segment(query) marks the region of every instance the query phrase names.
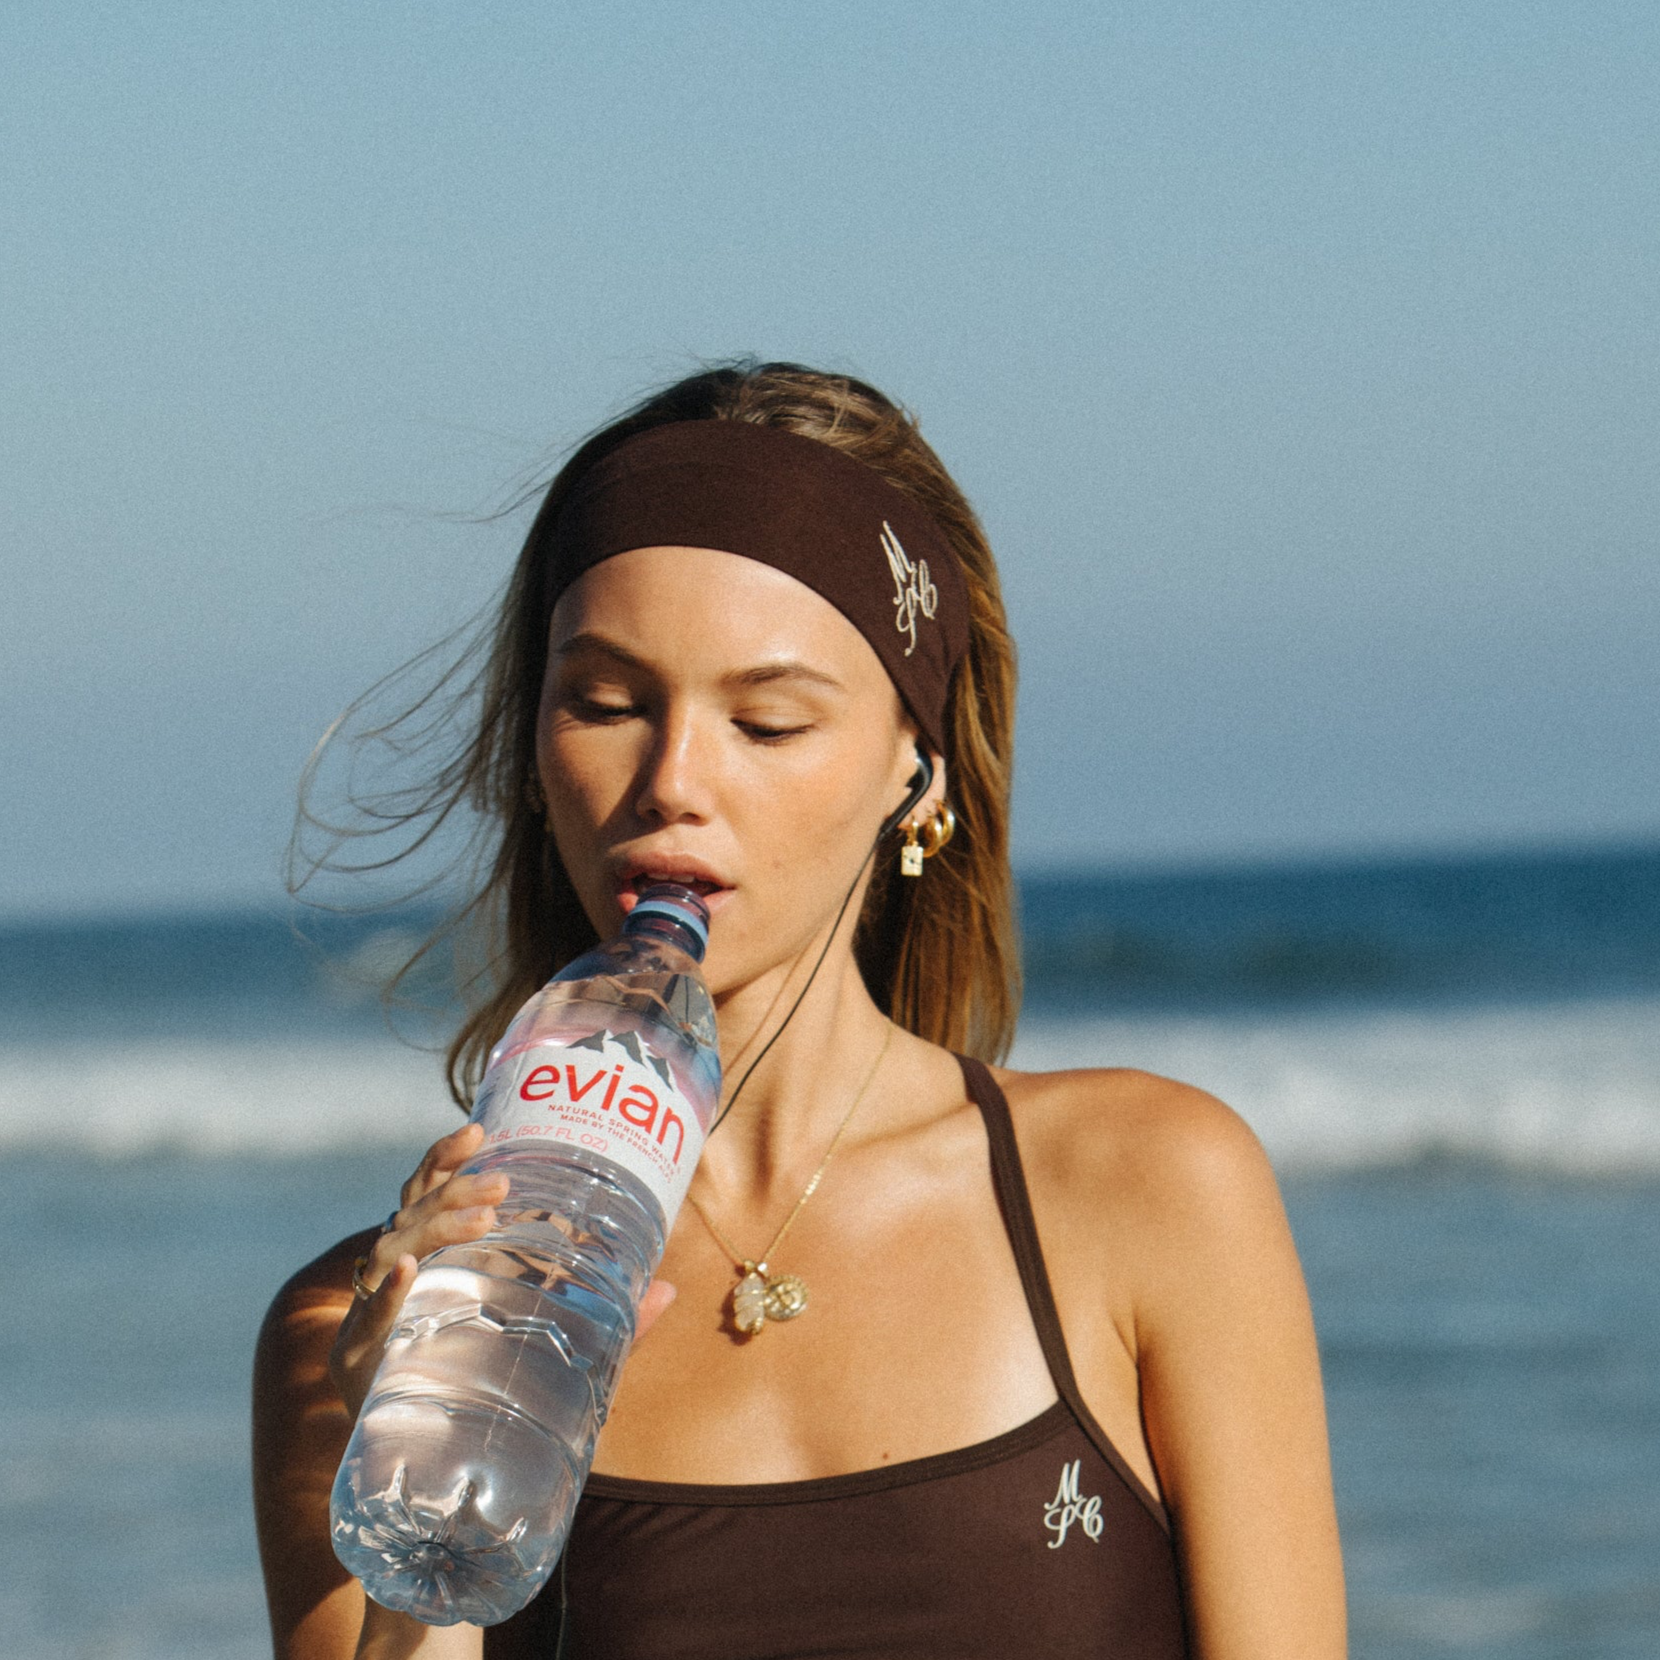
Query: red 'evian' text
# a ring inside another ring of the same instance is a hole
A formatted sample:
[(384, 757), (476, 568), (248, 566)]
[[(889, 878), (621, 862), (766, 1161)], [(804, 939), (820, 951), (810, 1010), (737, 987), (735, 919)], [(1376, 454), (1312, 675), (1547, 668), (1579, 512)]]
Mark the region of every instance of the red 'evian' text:
[(620, 1100), (616, 1099), (624, 1067), (598, 1068), (584, 1081), (579, 1081), (576, 1064), (536, 1066), (522, 1080), (517, 1091), (522, 1100), (536, 1104), (549, 1103), (562, 1095), (575, 1104), (603, 1086), (603, 1093), (586, 1104), (607, 1111), (615, 1110), (625, 1121), (640, 1128), (666, 1150), (666, 1138), (672, 1126), (676, 1138), (670, 1161), (677, 1166), (684, 1143), (684, 1121), (668, 1106), (660, 1102), (648, 1085), (630, 1079)]

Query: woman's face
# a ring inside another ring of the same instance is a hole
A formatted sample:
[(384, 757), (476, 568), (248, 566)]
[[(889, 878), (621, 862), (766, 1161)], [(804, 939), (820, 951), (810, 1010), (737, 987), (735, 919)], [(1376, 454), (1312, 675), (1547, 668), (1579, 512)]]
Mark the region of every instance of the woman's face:
[(713, 917), (706, 970), (713, 993), (730, 992), (797, 958), (835, 915), (886, 818), (903, 800), (916, 767), (915, 740), (890, 679), (867, 641), (837, 609), (796, 579), (756, 561), (710, 549), (653, 546), (607, 558), (566, 590), (553, 611), (538, 730), (539, 767), (555, 844), (585, 910), (603, 938), (615, 933), (641, 886), (653, 880), (681, 880), (703, 892)]

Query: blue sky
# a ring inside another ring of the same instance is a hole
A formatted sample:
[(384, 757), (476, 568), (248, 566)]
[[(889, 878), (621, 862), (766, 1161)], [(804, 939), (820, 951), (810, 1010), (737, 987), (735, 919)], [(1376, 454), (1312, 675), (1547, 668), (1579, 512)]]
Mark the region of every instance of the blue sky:
[(489, 600), (523, 522), (467, 523), (639, 390), (709, 357), (750, 351), (856, 370), (908, 402), (985, 516), (1024, 653), (1016, 853), (1025, 866), (1278, 857), (1660, 834), (1654, 732), (1660, 705), (1660, 560), (1656, 560), (1660, 11), (1638, 4), (867, 5), (225, 4), (10, 8), (0, 18), (0, 766), (0, 914), (273, 900), (295, 778), (315, 737), (353, 693)]

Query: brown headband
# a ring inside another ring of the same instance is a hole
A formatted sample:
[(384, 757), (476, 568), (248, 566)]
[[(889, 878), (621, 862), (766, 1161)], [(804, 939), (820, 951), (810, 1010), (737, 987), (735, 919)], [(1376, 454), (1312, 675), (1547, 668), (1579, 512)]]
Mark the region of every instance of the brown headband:
[(586, 570), (617, 553), (648, 546), (702, 547), (733, 553), (776, 567), (814, 590), (844, 614), (871, 644), (929, 744), (943, 754), (949, 677), (969, 645), (967, 595), (955, 553), (936, 523), (913, 499), (863, 463), (830, 445), (775, 427), (724, 419), (659, 425), (623, 442), (584, 473), (560, 508), (548, 541), (550, 606)]

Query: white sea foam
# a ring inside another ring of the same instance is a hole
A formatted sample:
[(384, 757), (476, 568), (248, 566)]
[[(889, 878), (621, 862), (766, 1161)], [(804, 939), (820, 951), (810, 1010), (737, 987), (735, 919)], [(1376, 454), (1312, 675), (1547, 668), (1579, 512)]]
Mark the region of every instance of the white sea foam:
[(1660, 1172), (1660, 1000), (1566, 1002), (1543, 1006), (1417, 1011), (1383, 1010), (1246, 1018), (1031, 1019), (1023, 1026), (1012, 1064), (1035, 1070), (1107, 1065), (1132, 1065), (1198, 1085), (1225, 1099), (1250, 1122), (1281, 1170), (1326, 1169), (1392, 1163), (1438, 1154), (1470, 1156), (1522, 1167), (1579, 1172)]
[(377, 1145), (422, 1145), (462, 1122), (444, 1088), (439, 1058), (377, 1036), (360, 1039), (231, 1041), (116, 1040), (53, 1050), (18, 1046), (0, 1047), (0, 1147), (78, 1147), (107, 1156), (168, 1149), (208, 1155), (239, 1153), (292, 1154)]
[[(1036, 1070), (1105, 1065), (1131, 1065), (1183, 1079), (1220, 1095), (1248, 1119), (1284, 1171), (1357, 1167), (1445, 1152), (1552, 1171), (1660, 1173), (1660, 1000), (1613, 1000), (1511, 1008), (1199, 1017), (1028, 1018), (1011, 1064)], [(142, 1040), (54, 1049), (0, 1046), (0, 1148), (73, 1147), (112, 1156), (167, 1149), (203, 1154), (296, 1154), (378, 1145), (420, 1146), (459, 1122), (443, 1086), (439, 1059), (383, 1038), (298, 1038), (250, 1043)]]

